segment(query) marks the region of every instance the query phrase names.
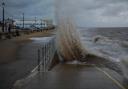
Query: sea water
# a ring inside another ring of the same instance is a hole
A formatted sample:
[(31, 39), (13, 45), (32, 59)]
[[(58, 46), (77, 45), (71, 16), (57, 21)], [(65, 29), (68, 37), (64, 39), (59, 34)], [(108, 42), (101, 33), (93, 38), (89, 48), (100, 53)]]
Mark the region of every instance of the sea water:
[[(84, 45), (85, 43), (86, 48), (89, 52), (89, 53), (106, 58), (106, 59), (111, 60), (116, 62), (120, 62), (123, 57), (128, 55), (128, 37), (127, 39), (128, 34), (128, 30), (125, 28), (98, 28), (100, 29), (96, 28), (78, 28), (79, 32), (80, 30), (81, 36), (81, 41), (82, 41)], [(97, 42), (95, 42), (95, 39), (98, 38)]]
[[(128, 37), (127, 39), (128, 33), (128, 28), (78, 28), (79, 32), (80, 30), (81, 36), (81, 40), (86, 48), (86, 50), (90, 53), (88, 54), (92, 54), (96, 56), (101, 57), (109, 61), (111, 61), (113, 62), (107, 65), (110, 69), (116, 70), (115, 71), (120, 74), (124, 77), (124, 81), (126, 79), (125, 83), (127, 82), (128, 85), (128, 55), (127, 57), (128, 53)], [(112, 64), (112, 68), (111, 66)]]

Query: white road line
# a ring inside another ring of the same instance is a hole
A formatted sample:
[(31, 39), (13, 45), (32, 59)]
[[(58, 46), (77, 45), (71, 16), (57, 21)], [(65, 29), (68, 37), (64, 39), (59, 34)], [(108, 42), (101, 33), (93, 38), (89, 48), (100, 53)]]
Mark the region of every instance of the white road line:
[(31, 72), (32, 73), (38, 69), (39, 65), (43, 64), (42, 63), (41, 61), (40, 64), (35, 67)]
[(96, 66), (95, 67), (95, 68), (103, 73), (110, 79), (117, 85), (122, 89), (126, 89), (122, 84), (115, 79), (109, 74), (107, 72)]
[(37, 66), (30, 72), (32, 73), (37, 70), (38, 66)]

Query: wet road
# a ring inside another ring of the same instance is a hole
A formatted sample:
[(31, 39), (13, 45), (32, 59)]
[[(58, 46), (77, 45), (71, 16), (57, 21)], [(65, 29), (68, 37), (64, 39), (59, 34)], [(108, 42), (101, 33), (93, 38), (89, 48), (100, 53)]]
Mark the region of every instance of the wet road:
[(11, 89), (15, 81), (21, 79), (25, 77), (34, 69), (37, 64), (37, 52), (38, 48), (41, 48), (43, 43), (43, 40), (42, 42), (39, 40), (35, 41), (32, 41), (22, 44), (18, 50), (16, 57), (16, 61), (11, 62), (11, 63), (0, 65), (0, 89)]
[(102, 72), (103, 70), (97, 67), (97, 68), (93, 66), (85, 65), (80, 65), (64, 64), (60, 64), (54, 68), (53, 69), (52, 71), (46, 72), (40, 72), (36, 75), (29, 80), (31, 81), (25, 80), (23, 81), (28, 81), (28, 82), (24, 84), (24, 82), (22, 87), (18, 88), (15, 87), (14, 89), (125, 89), (124, 87), (119, 85), (119, 82), (118, 85), (116, 80), (115, 80), (106, 73), (108, 72)]

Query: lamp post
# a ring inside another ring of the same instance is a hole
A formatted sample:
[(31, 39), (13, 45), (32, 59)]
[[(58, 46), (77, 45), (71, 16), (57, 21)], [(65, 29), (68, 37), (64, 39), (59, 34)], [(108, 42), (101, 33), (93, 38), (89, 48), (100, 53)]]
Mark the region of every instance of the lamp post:
[(24, 28), (24, 13), (22, 14), (23, 16), (23, 30)]
[(2, 11), (3, 15), (2, 13), (3, 18), (2, 23), (3, 23), (2, 28), (3, 33), (4, 32), (5, 22), (5, 11), (4, 10), (5, 4), (6, 3), (2, 2)]
[(37, 17), (35, 17), (35, 29), (36, 27), (37, 21)]

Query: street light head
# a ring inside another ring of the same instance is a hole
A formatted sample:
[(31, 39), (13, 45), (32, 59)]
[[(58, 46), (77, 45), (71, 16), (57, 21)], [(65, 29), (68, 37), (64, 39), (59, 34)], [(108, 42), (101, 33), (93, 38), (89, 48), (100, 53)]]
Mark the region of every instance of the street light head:
[(4, 1), (2, 4), (3, 8), (5, 5)]

